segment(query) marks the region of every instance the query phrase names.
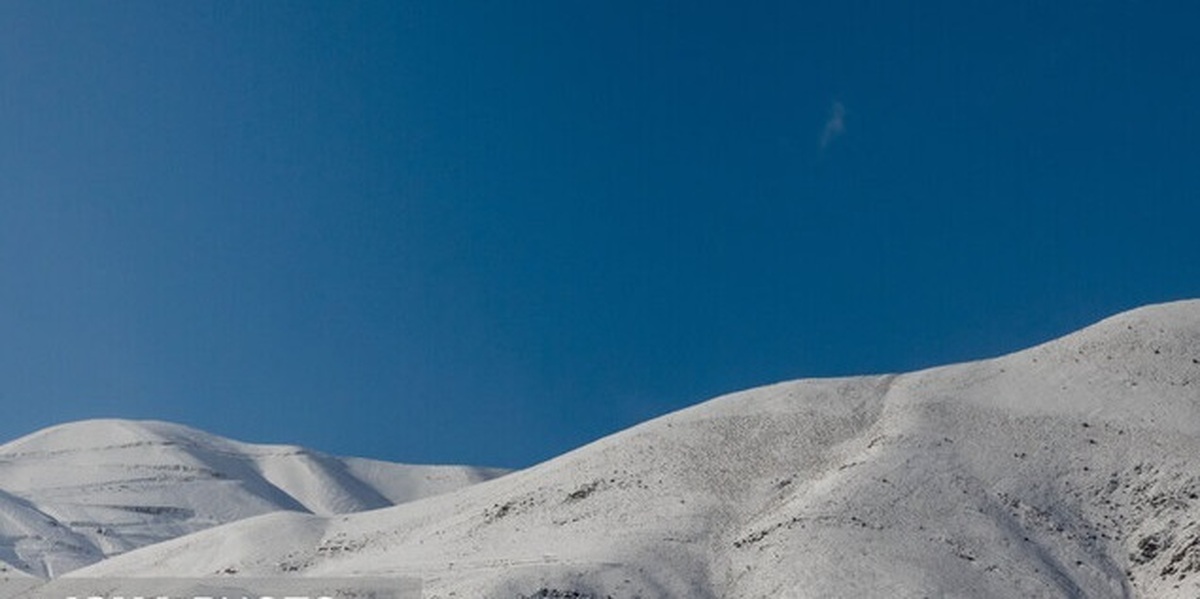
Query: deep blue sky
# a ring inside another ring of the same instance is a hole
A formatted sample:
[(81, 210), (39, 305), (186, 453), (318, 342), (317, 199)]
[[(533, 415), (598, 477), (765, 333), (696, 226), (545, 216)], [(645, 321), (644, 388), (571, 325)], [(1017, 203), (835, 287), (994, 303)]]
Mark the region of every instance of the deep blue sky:
[(1038, 343), (1135, 305), (1200, 295), (1200, 6), (1193, 2), (504, 2), (35, 2), (0, 4), (0, 440), (63, 421), (102, 416), (169, 419), (247, 440), (294, 442), (333, 452), (401, 461), (528, 465), (659, 414), (729, 391), (792, 378), (897, 371), (994, 355)]

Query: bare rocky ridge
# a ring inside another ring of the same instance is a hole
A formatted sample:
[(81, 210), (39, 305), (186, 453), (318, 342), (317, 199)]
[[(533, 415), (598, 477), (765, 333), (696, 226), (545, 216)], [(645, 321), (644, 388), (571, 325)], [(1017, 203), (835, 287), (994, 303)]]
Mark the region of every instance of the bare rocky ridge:
[(1009, 356), (905, 374), (790, 382), (725, 396), (636, 426), (527, 470), (436, 497), (373, 511), (337, 516), (275, 514), (229, 524), (113, 558), (80, 571), (80, 575), (207, 575), (410, 576), (423, 579), (428, 597), (1017, 597), (1193, 597), (1200, 593), (1200, 434), (1200, 301), (1152, 306), (1119, 315), (1067, 337)]

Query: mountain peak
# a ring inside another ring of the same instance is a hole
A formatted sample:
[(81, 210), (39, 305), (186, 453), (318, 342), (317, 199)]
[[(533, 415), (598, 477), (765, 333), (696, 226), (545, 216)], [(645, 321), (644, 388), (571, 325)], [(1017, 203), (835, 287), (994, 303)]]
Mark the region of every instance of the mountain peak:
[(1133, 334), (1149, 337), (1164, 335), (1174, 338), (1191, 338), (1200, 335), (1200, 299), (1195, 300), (1185, 300), (1149, 305), (1122, 312), (1083, 329), (1074, 335), (1111, 335), (1127, 337)]
[(140, 444), (168, 443), (187, 440), (212, 443), (233, 443), (230, 440), (182, 425), (162, 421), (104, 418), (68, 422), (45, 428), (0, 446), (0, 453), (9, 453), (33, 450), (42, 451), (99, 450), (132, 446)]

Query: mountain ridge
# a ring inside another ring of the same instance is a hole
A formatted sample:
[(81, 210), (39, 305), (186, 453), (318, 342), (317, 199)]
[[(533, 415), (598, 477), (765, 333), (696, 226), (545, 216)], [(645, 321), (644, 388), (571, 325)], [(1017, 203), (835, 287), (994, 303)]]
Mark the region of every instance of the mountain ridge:
[(332, 517), (281, 513), (247, 519), (111, 558), (75, 573), (81, 576), (178, 575), (402, 576), (422, 579), (428, 596), (531, 597), (851, 597), (868, 596), (1191, 597), (1200, 592), (1200, 466), (1192, 459), (1200, 450), (1200, 301), (1191, 300), (1130, 310), (1055, 340), (1003, 356), (907, 373), (792, 381), (728, 394), (631, 427), (526, 470), (442, 495), (384, 509)]
[[(87, 569), (94, 575), (133, 573), (147, 569), (184, 575), (302, 573), (308, 575), (390, 575), (420, 577), (431, 597), (593, 596), (796, 597), (907, 596), (1189, 596), (1199, 590), (1200, 555), (1200, 469), (1188, 458), (1200, 451), (1200, 302), (1189, 301), (1132, 310), (1053, 341), (1000, 357), (908, 373), (793, 381), (727, 395), (642, 423), (524, 471), (434, 499), (333, 519), (305, 518), (306, 540), (264, 547), (254, 539), (270, 525), (250, 520), (136, 552)], [(225, 554), (210, 550), (220, 540)]]
[(281, 510), (331, 515), (384, 507), (454, 489), (502, 474), (501, 470), (450, 466), (413, 466), (354, 458), (339, 458), (297, 446), (242, 443), (179, 424), (148, 420), (92, 419), (49, 427), (0, 445), (0, 561), (15, 569), (39, 576), (53, 576), (134, 549), (228, 522)]

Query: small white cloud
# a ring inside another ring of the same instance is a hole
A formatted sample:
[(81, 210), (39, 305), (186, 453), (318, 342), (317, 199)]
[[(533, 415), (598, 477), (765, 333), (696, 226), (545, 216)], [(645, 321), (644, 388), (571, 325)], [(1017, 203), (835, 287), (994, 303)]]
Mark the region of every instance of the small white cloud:
[(825, 124), (820, 140), (820, 146), (821, 150), (825, 150), (832, 142), (843, 134), (845, 130), (845, 106), (840, 102), (834, 101), (832, 105), (830, 115)]

